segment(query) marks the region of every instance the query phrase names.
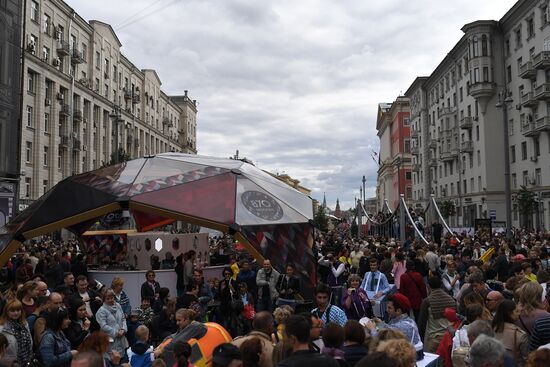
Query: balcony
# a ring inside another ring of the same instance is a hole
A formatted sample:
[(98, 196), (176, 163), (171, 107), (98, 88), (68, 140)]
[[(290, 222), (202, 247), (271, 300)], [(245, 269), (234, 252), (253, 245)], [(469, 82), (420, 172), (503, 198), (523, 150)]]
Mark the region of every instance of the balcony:
[(74, 140), (73, 138), (73, 150), (78, 151), (82, 150), (81, 149), (81, 142), (80, 140), (75, 138)]
[(550, 100), (550, 83), (544, 83), (535, 88), (534, 97), (538, 100)]
[(67, 56), (71, 54), (70, 49), (69, 43), (65, 41), (61, 40), (60, 39), (57, 43), (57, 53), (61, 56)]
[(521, 123), (520, 130), (521, 132), (524, 136), (529, 137), (538, 136), (541, 132), (537, 131), (535, 122), (527, 122), (522, 124)]
[(413, 138), (418, 138), (420, 134), (419, 130), (415, 129), (411, 129), (410, 132), (410, 137)]
[(536, 129), (539, 131), (550, 131), (550, 116), (545, 116), (536, 120), (535, 125), (536, 123)]
[(129, 100), (132, 99), (132, 94), (131, 90), (129, 90), (125, 88), (123, 88), (124, 94), (124, 98), (125, 100)]
[(526, 93), (522, 94), (521, 99), (521, 105), (524, 107), (530, 107), (528, 108), (536, 107), (538, 104), (538, 100), (535, 99), (533, 93), (531, 92)]
[(473, 142), (472, 140), (469, 140), (461, 142), (460, 149), (461, 152), (473, 153)]
[(70, 108), (68, 104), (61, 103), (60, 106), (60, 115), (70, 116)]
[(433, 139), (429, 141), (428, 145), (429, 149), (435, 149), (433, 150), (437, 149), (437, 140)]
[(496, 87), (494, 83), (488, 82), (477, 82), (472, 84), (471, 84), (469, 88), (469, 93), (472, 97), (476, 98), (480, 98), (489, 97), (493, 96), (496, 90)]
[(430, 158), (428, 161), (428, 165), (431, 167), (437, 167), (438, 165), (438, 160), (435, 158)]
[(61, 135), (60, 138), (60, 145), (67, 148), (69, 145), (69, 136), (67, 135)]
[(459, 127), (462, 129), (472, 129), (473, 125), (473, 117), (469, 116), (468, 116), (466, 117), (465, 117), (460, 120)]
[(72, 49), (71, 59), (71, 63), (74, 64), (81, 64), (85, 62), (85, 61), (83, 57), (83, 53), (77, 49), (75, 48)]
[(76, 121), (82, 121), (83, 117), (83, 114), (81, 110), (74, 109), (73, 112), (73, 120)]
[(535, 69), (537, 69), (546, 70), (550, 68), (550, 51), (543, 51), (533, 57), (532, 60), (532, 64)]
[(527, 62), (520, 66), (519, 71), (519, 77), (523, 79), (525, 79), (536, 80), (537, 72), (537, 71), (533, 66), (532, 62), (530, 61)]
[(413, 164), (412, 167), (412, 171), (416, 172), (420, 172), (421, 170), (421, 165), (417, 163), (415, 164)]
[(136, 104), (140, 103), (140, 95), (138, 94), (136, 94), (132, 96), (132, 103), (134, 104)]
[(453, 161), (457, 157), (458, 153), (456, 149), (448, 149), (450, 150), (441, 151), (440, 153), (440, 157), (442, 161)]
[(456, 108), (454, 107), (444, 107), (439, 110), (439, 117), (441, 117), (452, 114), (456, 113)]
[(162, 124), (169, 127), (172, 127), (173, 125), (169, 118), (170, 117), (163, 117)]
[(412, 145), (410, 148), (410, 153), (413, 155), (418, 155), (419, 153), (419, 147), (416, 145)]

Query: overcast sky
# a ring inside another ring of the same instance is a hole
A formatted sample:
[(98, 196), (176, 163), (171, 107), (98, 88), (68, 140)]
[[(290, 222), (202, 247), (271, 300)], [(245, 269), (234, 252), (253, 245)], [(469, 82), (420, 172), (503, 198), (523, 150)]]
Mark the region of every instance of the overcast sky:
[(240, 156), (249, 158), (262, 169), (291, 175), (312, 190), (312, 197), (321, 200), (325, 191), (329, 207), (339, 198), (343, 208), (349, 208), (359, 193), (362, 175), (367, 176), (367, 196), (374, 196), (377, 165), (371, 157), (372, 150), (379, 151), (375, 126), (378, 103), (392, 101), (409, 87), (416, 76), (429, 75), (462, 36), (460, 29), (464, 24), (481, 19), (499, 20), (516, 1), (510, 0), (360, 0), (356, 1), (292, 0), (225, 0), (65, 0), (85, 20), (97, 19), (112, 25), (123, 45), (122, 51), (137, 67), (155, 69), (162, 81), (162, 89), (169, 95), (183, 94), (186, 89), (198, 103), (198, 154), (227, 157), (239, 150)]

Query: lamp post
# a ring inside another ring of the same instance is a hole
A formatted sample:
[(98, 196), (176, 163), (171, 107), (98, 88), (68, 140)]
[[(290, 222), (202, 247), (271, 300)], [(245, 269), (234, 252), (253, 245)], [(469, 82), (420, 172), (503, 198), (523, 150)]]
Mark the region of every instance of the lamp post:
[(401, 191), (401, 179), (400, 175), (401, 165), (401, 157), (397, 157), (395, 162), (397, 166), (398, 184), (398, 189), (399, 211), (399, 215), (400, 221), (399, 219), (400, 240), (402, 244), (405, 240), (406, 233), (405, 222), (405, 209), (403, 204), (404, 200), (402, 200), (403, 197)]
[(124, 121), (121, 116), (121, 109), (119, 105), (114, 104), (113, 109), (109, 116), (113, 121), (114, 126), (115, 130), (114, 153), (113, 160), (114, 158), (114, 164), (118, 164), (119, 162), (119, 123)]
[(512, 220), (511, 195), (510, 180), (510, 168), (509, 145), (508, 119), (507, 115), (508, 105), (512, 104), (513, 100), (505, 89), (499, 93), (498, 101), (496, 105), (497, 108), (502, 108), (503, 129), (504, 139), (504, 162), (505, 196), (506, 220), (506, 237), (510, 242), (512, 239), (512, 234), (511, 230)]

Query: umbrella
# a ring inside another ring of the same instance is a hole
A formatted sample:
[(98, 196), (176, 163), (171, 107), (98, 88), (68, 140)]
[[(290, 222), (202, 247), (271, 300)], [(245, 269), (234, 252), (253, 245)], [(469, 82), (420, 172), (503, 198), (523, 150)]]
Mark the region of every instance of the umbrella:
[(268, 173), (245, 161), (177, 153), (162, 153), (117, 164), (69, 177), (60, 182), (0, 230), (0, 261), (5, 261), (17, 248), (20, 242), (62, 228), (81, 234), (100, 217), (117, 210), (131, 210), (139, 231), (150, 230), (177, 219), (234, 234), (257, 259), (269, 258), (281, 271), (288, 262), (293, 262), (312, 281), (315, 267), (312, 252), (312, 225), (313, 211), (311, 198), (287, 185)]

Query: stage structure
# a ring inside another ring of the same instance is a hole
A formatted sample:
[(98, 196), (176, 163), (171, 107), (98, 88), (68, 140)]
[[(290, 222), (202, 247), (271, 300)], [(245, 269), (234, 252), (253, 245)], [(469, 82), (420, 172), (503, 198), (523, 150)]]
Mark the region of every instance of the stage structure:
[(316, 282), (316, 262), (313, 255), (313, 210), (311, 198), (301, 193), (246, 161), (175, 153), (164, 153), (153, 156), (148, 156), (73, 176), (61, 181), (24, 211), (0, 229), (0, 263), (4, 264), (24, 241), (65, 228), (80, 236), (96, 221), (107, 214), (121, 210), (134, 218), (138, 232), (150, 230), (179, 220), (231, 234), (242, 243), (257, 260), (270, 259), (277, 270), (284, 273), (285, 264), (293, 263), (301, 277), (303, 289), (312, 289)]
[[(367, 212), (363, 205), (360, 201), (357, 202), (358, 208), (358, 213), (362, 213), (366, 217), (369, 224), (369, 235), (380, 236), (388, 238), (398, 238), (402, 241), (405, 241), (407, 225), (413, 229), (415, 236), (422, 240), (425, 244), (429, 243), (426, 237), (425, 232), (418, 228), (415, 219), (404, 198), (403, 193), (400, 196), (399, 206), (393, 210), (389, 207), (387, 199), (384, 199), (384, 205), (382, 209), (383, 220), (378, 220), (373, 216)], [(424, 229), (429, 224), (428, 219), (436, 219), (441, 222), (445, 230), (449, 233), (453, 233), (441, 214), (433, 194), (426, 208), (421, 213), (417, 213), (418, 209), (414, 211), (416, 215), (420, 215), (425, 220)]]

